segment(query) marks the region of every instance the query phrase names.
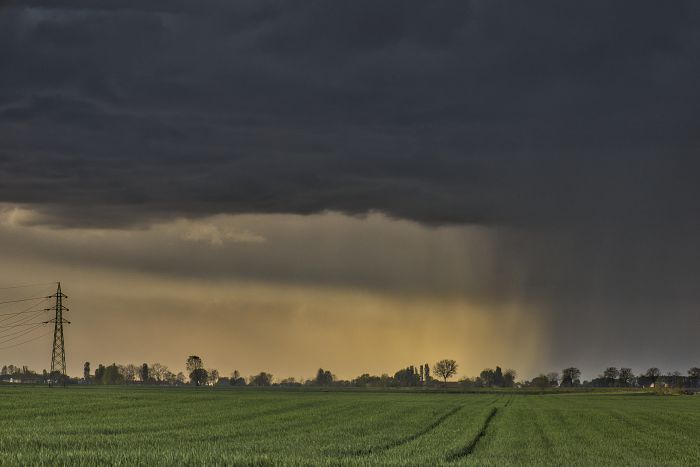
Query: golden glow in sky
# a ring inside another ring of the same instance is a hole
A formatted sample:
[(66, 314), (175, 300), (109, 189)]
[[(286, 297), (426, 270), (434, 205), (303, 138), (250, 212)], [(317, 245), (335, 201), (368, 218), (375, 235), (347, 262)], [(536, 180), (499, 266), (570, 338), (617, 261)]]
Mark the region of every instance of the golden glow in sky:
[[(197, 354), (225, 376), (236, 368), (245, 375), (267, 370), (278, 377), (311, 377), (320, 366), (345, 379), (364, 373), (393, 373), (402, 367), (454, 357), (460, 364), (460, 375), (475, 375), (485, 366), (514, 367), (523, 374), (533, 371), (543, 349), (542, 323), (536, 312), (513, 300), (497, 302), (480, 293), (470, 294), (488, 272), (488, 233), (482, 229), (458, 228), (428, 228), (374, 214), (361, 219), (332, 213), (310, 216), (219, 216), (196, 221), (180, 220), (141, 228), (114, 230), (58, 229), (34, 224), (32, 211), (6, 208), (1, 218), (0, 236), (7, 253), (0, 274), (2, 284), (60, 279), (68, 296), (70, 326), (66, 328), (68, 371), (79, 375), (85, 360), (94, 364), (160, 362), (179, 372), (188, 354)], [(48, 365), (50, 342), (6, 353), (3, 360), (40, 369)]]

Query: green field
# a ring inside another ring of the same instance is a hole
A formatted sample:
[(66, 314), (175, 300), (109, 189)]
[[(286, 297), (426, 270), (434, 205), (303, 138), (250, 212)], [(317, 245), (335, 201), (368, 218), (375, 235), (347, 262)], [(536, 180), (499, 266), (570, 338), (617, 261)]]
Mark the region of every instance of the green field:
[(198, 388), (80, 388), (0, 387), (0, 464), (70, 464), (174, 465), (191, 464), (266, 465), (363, 465), (386, 464), (441, 465), (700, 465), (700, 396), (657, 396), (638, 394), (587, 394), (539, 395), (366, 392), (263, 391)]

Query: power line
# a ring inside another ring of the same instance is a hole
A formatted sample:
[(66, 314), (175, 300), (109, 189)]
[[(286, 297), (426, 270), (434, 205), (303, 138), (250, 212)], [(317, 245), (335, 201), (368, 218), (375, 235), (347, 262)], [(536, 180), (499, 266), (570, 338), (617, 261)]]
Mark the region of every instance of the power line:
[(18, 329), (14, 330), (9, 333), (2, 336), (0, 336), (0, 341), (2, 341), (10, 338), (11, 337), (23, 334), (23, 333), (27, 333), (39, 328), (45, 326), (46, 323), (41, 322), (43, 323), (32, 323), (30, 328), (26, 329)]
[(38, 308), (46, 305), (49, 299), (46, 299), (41, 301), (33, 303), (33, 304), (18, 311), (11, 312), (0, 314), (0, 322), (9, 320), (21, 315), (29, 313), (33, 313), (37, 311), (46, 311), (46, 308)]
[[(45, 326), (47, 323), (43, 321), (39, 322), (32, 321), (47, 311), (45, 310), (32, 310), (30, 316), (11, 316), (3, 320), (15, 319), (9, 323), (0, 326), (0, 344), (7, 343), (29, 334), (34, 331)], [(34, 308), (43, 302), (37, 304), (33, 304), (30, 308)]]
[(56, 284), (56, 282), (43, 282), (45, 283), (40, 283), (22, 284), (7, 286), (0, 287), (0, 290), (6, 290), (11, 289), (24, 288), (40, 286), (51, 285)]
[[(46, 310), (36, 310), (32, 312), (33, 314), (26, 316), (17, 316), (8, 318), (4, 320), (5, 324), (0, 325), (0, 329), (6, 328), (10, 328), (14, 327), (19, 324), (25, 323), (34, 319), (38, 317), (46, 312)], [(10, 319), (14, 319), (13, 321), (5, 322)]]
[(34, 300), (45, 299), (49, 297), (44, 296), (42, 297), (34, 297), (21, 299), (2, 301), (0, 301), (0, 305), (23, 302)]
[(17, 347), (24, 344), (35, 341), (43, 337), (50, 335), (52, 331), (43, 334), (19, 343), (16, 343), (9, 346), (1, 347), (0, 346), (0, 350), (3, 350), (11, 348)]
[[(34, 311), (33, 309), (41, 305), (47, 301), (48, 301), (48, 297), (46, 297), (45, 300), (31, 305), (21, 311), (17, 312), (2, 313), (0, 316), (13, 316), (21, 314), (30, 313)], [(0, 319), (0, 322), (4, 321), (12, 318), (3, 318), (5, 319)]]
[(30, 329), (18, 330), (10, 334), (0, 337), (0, 344), (6, 343), (16, 339), (17, 338), (22, 337), (35, 331), (46, 326), (42, 322), (41, 325), (36, 325)]
[(14, 325), (4, 326), (3, 329), (10, 329), (20, 327), (25, 327), (37, 324), (47, 324), (47, 322), (31, 322), (29, 323), (18, 324)]
[(0, 339), (0, 344), (4, 344), (11, 341), (15, 340), (23, 336), (28, 334), (41, 327), (44, 326), (44, 323), (41, 323), (31, 328), (23, 331), (17, 334), (12, 337), (5, 339), (4, 338)]

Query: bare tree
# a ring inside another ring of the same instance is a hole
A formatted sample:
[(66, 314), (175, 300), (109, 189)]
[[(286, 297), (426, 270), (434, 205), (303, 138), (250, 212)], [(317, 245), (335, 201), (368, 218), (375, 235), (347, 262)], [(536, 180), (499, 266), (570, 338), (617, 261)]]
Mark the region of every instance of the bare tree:
[(143, 384), (148, 384), (150, 375), (150, 371), (149, 367), (147, 363), (143, 363), (139, 371), (139, 377)]
[(137, 374), (139, 373), (139, 369), (136, 365), (132, 364), (128, 364), (124, 365), (118, 365), (119, 371), (124, 377), (124, 381), (128, 384), (134, 382)]
[(570, 367), (562, 370), (562, 374), (560, 386), (565, 387), (571, 387), (579, 384), (580, 380), (581, 373), (579, 369), (575, 367)]
[(485, 368), (485, 369), (481, 371), (479, 377), (482, 382), (484, 386), (490, 387), (493, 386), (494, 382), (494, 378), (495, 372), (493, 369), (489, 368)]
[(615, 367), (609, 367), (604, 370), (603, 375), (604, 378), (613, 380), (618, 378), (620, 373), (618, 369)]
[(433, 366), (433, 372), (442, 378), (446, 384), (447, 379), (455, 375), (457, 371), (458, 366), (455, 360), (447, 359), (439, 361)]
[(531, 383), (532, 385), (537, 387), (543, 390), (548, 387), (550, 386), (550, 382), (549, 377), (543, 374), (540, 374), (540, 375), (534, 378), (533, 379)]
[(661, 374), (660, 370), (655, 367), (651, 367), (653, 368), (650, 368), (646, 371), (645, 376), (651, 380), (651, 382), (655, 384), (660, 376)]
[(667, 375), (667, 378), (672, 386), (676, 388), (681, 388), (683, 385), (683, 378), (680, 372), (676, 370), (676, 371), (672, 372)]
[(230, 378), (230, 384), (233, 386), (245, 386), (245, 378), (241, 377), (240, 373), (238, 370), (234, 370)]
[(195, 355), (190, 355), (186, 361), (186, 368), (190, 378), (190, 381), (197, 386), (204, 384), (206, 384), (208, 375), (206, 371), (203, 367), (203, 362), (200, 357)]
[(273, 375), (265, 372), (262, 372), (257, 375), (251, 376), (249, 379), (249, 384), (253, 386), (270, 386), (272, 383)]
[(516, 370), (512, 369), (507, 369), (503, 374), (504, 382), (504, 386), (507, 387), (513, 387), (515, 383), (515, 380), (517, 376), (517, 374)]
[(200, 357), (195, 355), (192, 355), (187, 358), (186, 363), (186, 369), (189, 373), (197, 369), (199, 369), (203, 367), (203, 363), (201, 358)]
[(631, 368), (621, 368), (619, 372), (619, 379), (618, 379), (620, 386), (626, 387), (634, 384), (635, 378)]
[(150, 365), (150, 371), (151, 377), (155, 379), (158, 383), (166, 380), (165, 376), (169, 372), (167, 367), (157, 362)]
[[(161, 381), (164, 382), (169, 385), (175, 385), (179, 382), (178, 381), (177, 375), (168, 370), (166, 370), (162, 375)], [(184, 374), (183, 376), (183, 382), (184, 380)]]

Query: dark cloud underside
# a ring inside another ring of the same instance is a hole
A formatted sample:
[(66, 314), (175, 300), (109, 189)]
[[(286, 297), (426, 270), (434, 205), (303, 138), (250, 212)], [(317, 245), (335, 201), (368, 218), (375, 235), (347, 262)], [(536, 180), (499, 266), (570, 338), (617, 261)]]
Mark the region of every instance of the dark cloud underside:
[(59, 6), (43, 1), (9, 2), (0, 11), (0, 177), (1, 200), (50, 206), (58, 224), (113, 225), (147, 222), (154, 217), (250, 212), (310, 213), (328, 209), (354, 213), (376, 210), (426, 223), (547, 224), (673, 224), (686, 229), (700, 194), (696, 185), (700, 62), (700, 6), (695, 2), (473, 2), (223, 2), (172, 2), (68, 1)]

